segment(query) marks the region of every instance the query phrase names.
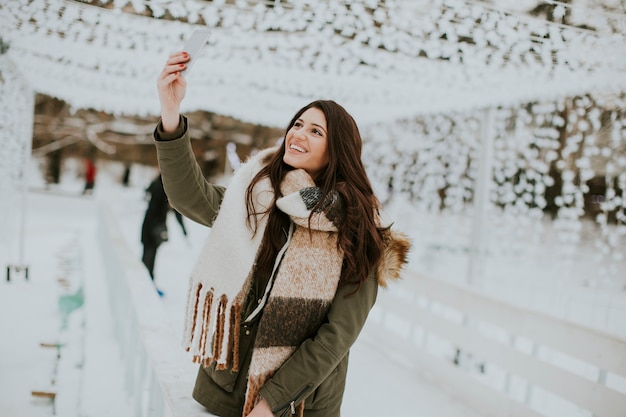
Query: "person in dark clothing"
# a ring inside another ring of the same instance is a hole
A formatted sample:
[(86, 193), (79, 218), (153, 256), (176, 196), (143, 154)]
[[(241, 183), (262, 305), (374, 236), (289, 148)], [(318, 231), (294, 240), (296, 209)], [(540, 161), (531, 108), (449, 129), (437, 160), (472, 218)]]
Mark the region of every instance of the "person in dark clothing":
[(174, 209), (172, 209), (175, 215), (176, 219), (180, 226), (182, 230), (182, 232), (185, 237), (188, 236), (188, 233), (184, 223), (183, 217), (181, 213)]
[[(169, 203), (164, 189), (161, 175), (159, 174), (152, 182), (146, 190), (146, 195), (150, 197), (143, 221), (141, 233), (141, 241), (143, 245), (143, 250), (142, 261), (146, 267), (153, 281), (154, 281), (154, 269), (157, 250), (162, 243), (168, 240), (166, 219), (169, 209)], [(157, 288), (157, 291), (161, 297), (164, 293)]]
[(128, 187), (130, 183), (130, 177), (131, 165), (130, 163), (126, 163), (125, 165), (123, 174), (121, 182), (124, 187)]

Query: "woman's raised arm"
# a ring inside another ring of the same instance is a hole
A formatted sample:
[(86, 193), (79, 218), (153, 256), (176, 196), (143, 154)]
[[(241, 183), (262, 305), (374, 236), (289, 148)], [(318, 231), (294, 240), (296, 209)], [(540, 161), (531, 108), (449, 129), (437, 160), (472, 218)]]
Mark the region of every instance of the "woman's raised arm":
[(185, 69), (186, 65), (190, 58), (186, 52), (177, 52), (170, 55), (162, 71), (159, 75), (157, 81), (157, 86), (161, 109), (161, 113), (162, 125), (164, 132), (169, 133), (175, 131), (178, 126), (180, 118), (180, 105), (185, 96), (187, 84), (185, 78), (181, 75), (181, 71)]

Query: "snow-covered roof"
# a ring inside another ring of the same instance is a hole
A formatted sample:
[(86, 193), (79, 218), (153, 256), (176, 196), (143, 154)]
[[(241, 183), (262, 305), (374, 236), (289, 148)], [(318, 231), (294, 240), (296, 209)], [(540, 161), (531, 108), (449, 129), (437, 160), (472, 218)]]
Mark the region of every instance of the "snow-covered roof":
[(232, 116), (251, 122), (282, 126), (298, 108), (315, 98), (332, 98), (343, 104), (361, 123), (389, 121), (425, 113), (504, 105), (589, 92), (626, 90), (626, 44), (623, 31), (626, 15), (585, 7), (583, 0), (570, 4), (548, 1), (555, 5), (554, 14), (566, 14), (587, 27), (559, 24), (522, 13), (538, 1), (401, 0), (380, 2), (369, 0), (216, 1), (114, 0), (107, 9), (83, 2), (56, 0), (11, 0), (0, 3), (0, 35), (10, 46), (8, 56), (36, 91), (60, 98), (77, 108), (92, 108), (118, 114), (158, 115), (156, 79), (169, 53), (181, 49), (185, 39), (199, 26), (211, 28), (211, 39), (188, 78), (189, 86), (184, 111), (202, 109)]

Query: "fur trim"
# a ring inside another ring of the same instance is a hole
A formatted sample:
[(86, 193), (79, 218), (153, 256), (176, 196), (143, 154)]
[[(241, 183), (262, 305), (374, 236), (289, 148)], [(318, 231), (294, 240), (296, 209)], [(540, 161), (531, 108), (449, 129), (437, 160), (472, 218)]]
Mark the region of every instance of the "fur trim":
[(382, 287), (387, 287), (389, 282), (400, 278), (402, 269), (408, 262), (408, 255), (411, 246), (410, 239), (403, 233), (386, 229), (383, 233), (385, 244), (385, 249), (382, 257), (377, 267), (377, 278), (378, 284)]

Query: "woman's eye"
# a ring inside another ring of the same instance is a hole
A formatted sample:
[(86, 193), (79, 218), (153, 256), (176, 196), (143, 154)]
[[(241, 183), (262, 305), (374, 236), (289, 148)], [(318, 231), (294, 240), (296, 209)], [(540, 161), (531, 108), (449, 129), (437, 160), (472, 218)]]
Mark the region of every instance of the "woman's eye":
[(299, 122), (295, 122), (293, 126), (296, 127), (300, 127), (303, 125)]
[(313, 133), (320, 136), (322, 135), (321, 131), (320, 131), (316, 129), (315, 130), (314, 128)]

